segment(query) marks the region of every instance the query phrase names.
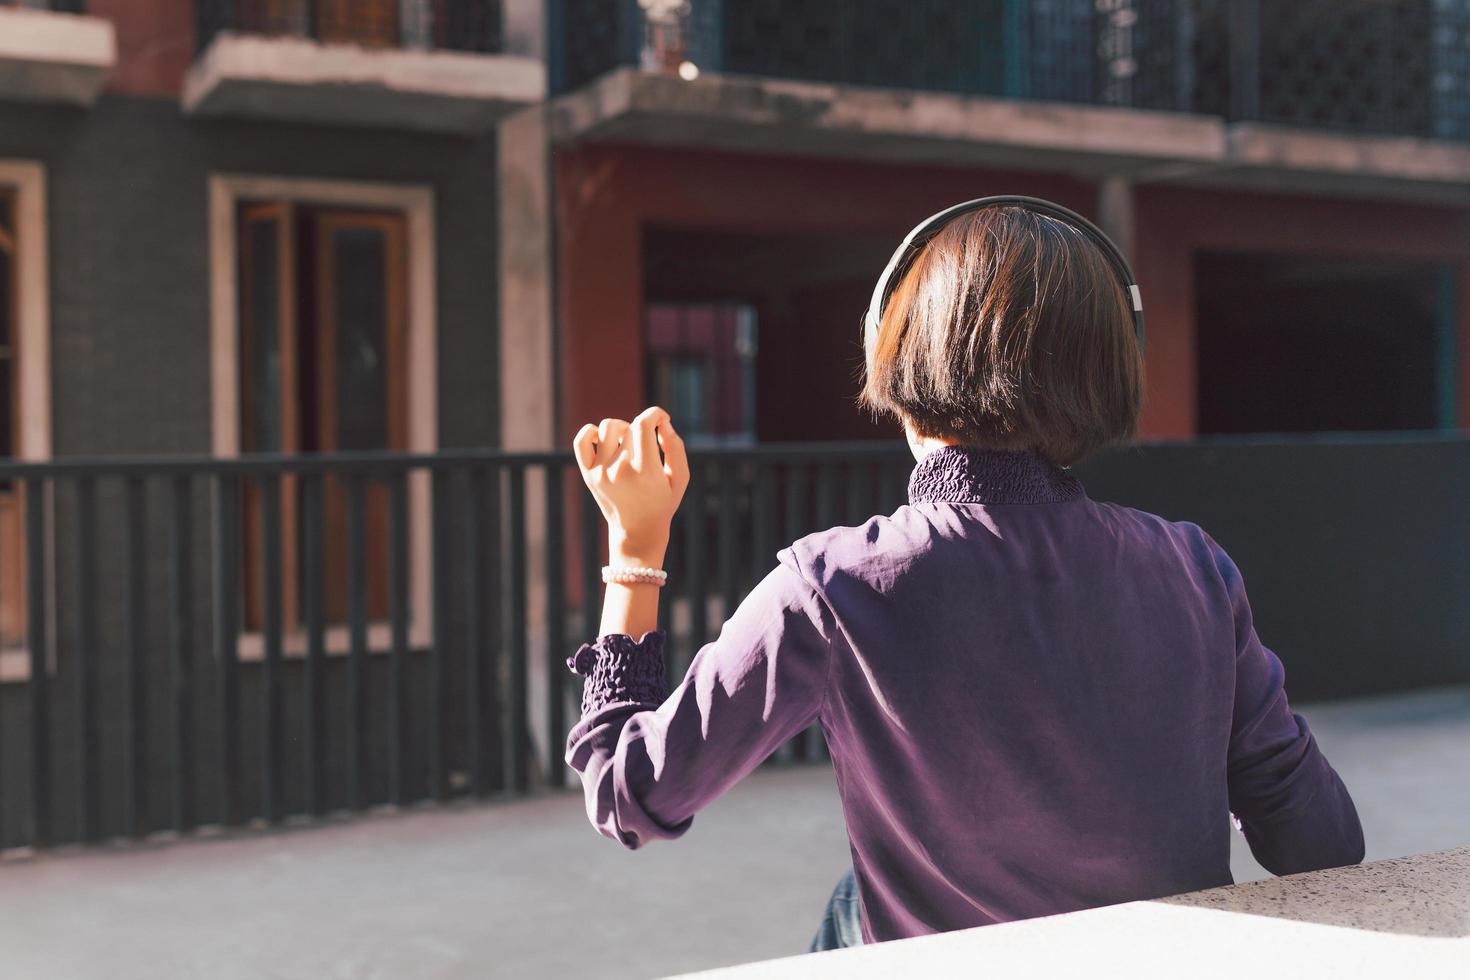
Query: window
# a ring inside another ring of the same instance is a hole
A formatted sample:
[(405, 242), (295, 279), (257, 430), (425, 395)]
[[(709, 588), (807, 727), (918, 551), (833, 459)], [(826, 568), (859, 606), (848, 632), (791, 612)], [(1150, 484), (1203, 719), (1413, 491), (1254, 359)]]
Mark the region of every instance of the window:
[(671, 413), (685, 438), (695, 444), (743, 444), (755, 442), (755, 389), (756, 315), (753, 307), (739, 304), (659, 304), (647, 307), (645, 329), (649, 402), (663, 406)]
[[(0, 159), (0, 459), (47, 460), (51, 450), (49, 370), (49, 312), (45, 168), (34, 161)], [(28, 506), (40, 507), (47, 547), (40, 572), (48, 579), (54, 573), (48, 500), (26, 501), (22, 484), (0, 481), (0, 681), (21, 680), (29, 676), (31, 651), (27, 647), (28, 610), (25, 553), (25, 526)], [(46, 631), (53, 647), (44, 654), (54, 656), (55, 623)], [(54, 606), (48, 597), (48, 617), (54, 618)]]
[[(407, 422), (406, 218), (399, 212), (300, 205), (289, 201), (247, 201), (237, 204), (239, 336), (239, 446), (247, 454), (408, 449)], [(346, 490), (341, 480), (328, 476), (323, 483), (326, 621), (346, 622)], [(366, 492), (368, 618), (380, 621), (388, 616), (388, 490), (382, 484), (370, 484)], [(247, 486), (244, 513), (244, 627), (259, 630), (263, 616), (260, 490)], [(282, 485), (283, 612), (288, 629), (298, 624), (300, 486), (288, 475)]]
[(258, 33), (310, 36), (324, 42), (382, 47), (398, 45), (400, 34), (399, 0), (319, 0), (314, 4), (306, 0), (256, 0), (256, 2), (239, 4), (237, 16), (241, 30)]

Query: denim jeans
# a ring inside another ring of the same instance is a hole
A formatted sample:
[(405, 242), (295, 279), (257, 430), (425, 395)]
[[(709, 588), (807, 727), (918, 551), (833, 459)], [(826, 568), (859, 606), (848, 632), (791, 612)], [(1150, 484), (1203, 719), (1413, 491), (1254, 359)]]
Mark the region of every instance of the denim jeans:
[(839, 880), (828, 902), (822, 922), (807, 951), (812, 952), (863, 945), (860, 921), (860, 905), (853, 871), (850, 867)]

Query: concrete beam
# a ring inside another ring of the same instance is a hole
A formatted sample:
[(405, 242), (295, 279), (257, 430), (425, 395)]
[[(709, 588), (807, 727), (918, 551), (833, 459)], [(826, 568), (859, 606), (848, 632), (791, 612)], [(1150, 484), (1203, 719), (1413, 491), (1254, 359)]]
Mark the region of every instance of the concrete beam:
[(693, 80), (623, 68), (548, 103), (549, 134), (553, 143), (619, 142), (706, 147), (724, 150), (925, 164), (980, 166), (1058, 172), (1093, 180), (1121, 178), (1137, 184), (1174, 182), (1279, 192), (1361, 196), (1433, 203), (1470, 204), (1470, 146), (1434, 140), (1331, 133), (1255, 123), (1228, 124), (1219, 117), (704, 73)]
[(102, 18), (25, 9), (0, 8), (0, 99), (88, 105), (94, 103), (117, 57), (115, 32), (112, 22)]
[(1093, 176), (1168, 163), (1214, 163), (1224, 155), (1225, 129), (1219, 119), (1189, 115), (749, 77), (704, 74), (690, 82), (669, 75), (622, 69), (551, 102), (549, 117), (553, 142), (568, 143), (586, 140), (658, 143), (885, 161), (1020, 167)]
[(437, 50), (369, 49), (351, 45), (323, 44), (300, 38), (226, 34), (219, 34), (186, 75), (181, 100), (185, 111), (196, 115), (249, 117), (343, 125), (361, 125), (472, 134), (483, 131), (504, 115), (543, 99), (547, 90), (544, 63), (533, 57)]
[(1180, 174), (1180, 182), (1271, 191), (1401, 200), (1408, 202), (1470, 205), (1470, 145), (1426, 139), (1322, 132), (1268, 124), (1240, 122), (1227, 127), (1227, 154), (1220, 167)]

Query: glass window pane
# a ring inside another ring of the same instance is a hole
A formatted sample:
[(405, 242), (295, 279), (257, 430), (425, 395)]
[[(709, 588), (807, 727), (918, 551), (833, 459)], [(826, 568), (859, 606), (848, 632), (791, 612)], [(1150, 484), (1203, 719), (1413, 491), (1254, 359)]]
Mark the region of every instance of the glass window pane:
[[(13, 372), (13, 359), (0, 356), (0, 460), (14, 455), (13, 432), (14, 434), (13, 402), (15, 391)], [(0, 492), (8, 488), (8, 481), (0, 481)]]
[(14, 292), (13, 287), (14, 265), (13, 258), (4, 248), (0, 246), (0, 351), (8, 350), (12, 340), (12, 319), (14, 315)]
[(236, 15), (238, 29), (245, 32), (269, 34), (284, 34), (307, 35), (309, 28), (308, 7), (307, 0), (256, 0), (256, 2), (238, 4)]
[(240, 299), (242, 330), (249, 332), (245, 354), (249, 359), (247, 380), (249, 391), (242, 389), (242, 432), (245, 451), (255, 452), (278, 451), (281, 445), (281, 408), (279, 326), (280, 294), (278, 244), (278, 224), (274, 221), (257, 221), (246, 225), (246, 268), (242, 277), (244, 288)]
[(387, 345), (387, 313), (385, 293), (386, 249), (382, 233), (374, 229), (346, 228), (333, 231), (335, 262), (333, 289), (337, 305), (336, 318), (337, 425), (338, 447), (343, 450), (379, 450), (388, 448)]
[(676, 419), (682, 431), (697, 443), (724, 442), (748, 443), (755, 441), (755, 391), (756, 315), (754, 307), (745, 304), (661, 303), (648, 306), (645, 319), (649, 401), (665, 406)]

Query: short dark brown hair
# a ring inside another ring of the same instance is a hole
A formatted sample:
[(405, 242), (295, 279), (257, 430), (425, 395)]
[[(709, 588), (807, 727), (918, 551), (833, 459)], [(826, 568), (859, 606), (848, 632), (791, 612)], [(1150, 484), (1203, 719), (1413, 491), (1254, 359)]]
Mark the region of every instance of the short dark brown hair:
[(1135, 435), (1142, 397), (1142, 360), (1127, 291), (1100, 246), (1071, 224), (1021, 207), (997, 206), (966, 213), (952, 220), (922, 247), (889, 295), (876, 335), (866, 337), (866, 375), (858, 401), (875, 415), (894, 414), (923, 436), (950, 438), (963, 444), (1003, 449), (1035, 449), (1059, 465), (1070, 465), (1103, 446), (1126, 442)]

